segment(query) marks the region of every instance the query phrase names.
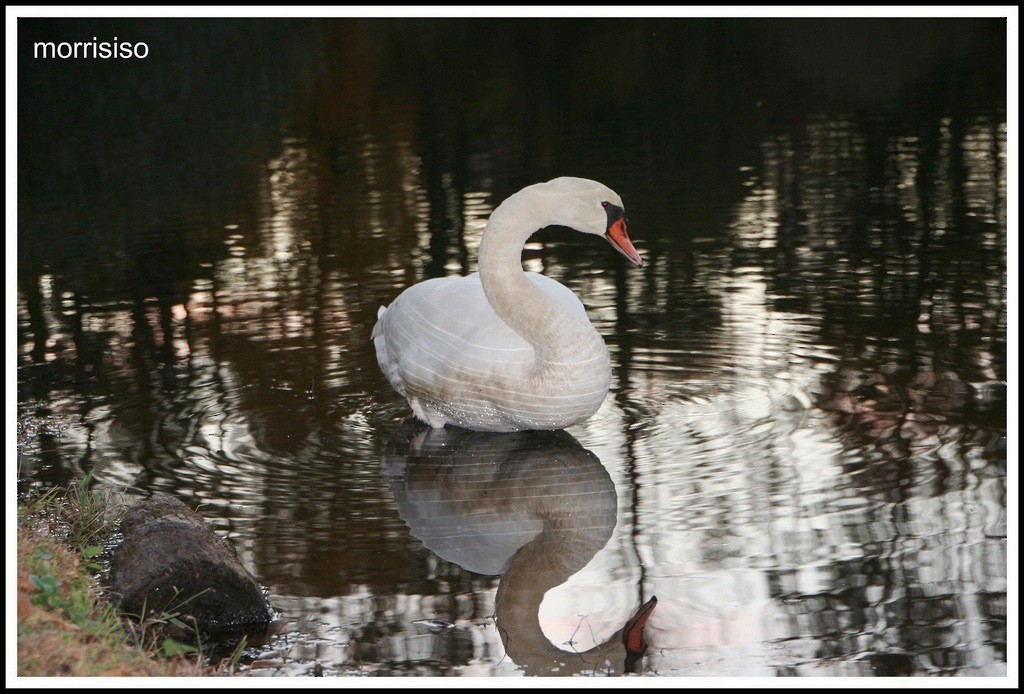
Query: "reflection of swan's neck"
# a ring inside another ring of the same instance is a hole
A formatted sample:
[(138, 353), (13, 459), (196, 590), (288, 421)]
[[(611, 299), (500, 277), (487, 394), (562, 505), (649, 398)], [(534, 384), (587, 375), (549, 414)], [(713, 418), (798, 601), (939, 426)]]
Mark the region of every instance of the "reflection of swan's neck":
[(549, 675), (555, 666), (559, 673), (587, 671), (602, 662), (601, 652), (621, 663), (622, 647), (618, 640), (601, 646), (600, 652), (568, 653), (554, 646), (542, 632), (538, 614), (546, 593), (583, 569), (610, 540), (616, 524), (617, 499), (613, 482), (599, 460), (564, 430), (509, 433), (481, 433), (454, 428), (434, 429), (410, 419), (389, 442), (381, 463), (391, 478), (399, 515), (408, 523), (413, 535), (444, 559), (476, 572), (491, 575), (501, 573), (494, 608), (500, 637), (512, 661), (530, 672)]
[(618, 632), (605, 643), (584, 652), (572, 653), (557, 648), (544, 633), (539, 620), (540, 609), (546, 592), (561, 585), (587, 564), (590, 560), (608, 541), (615, 521), (601, 517), (604, 511), (614, 514), (614, 510), (592, 509), (587, 513), (578, 513), (560, 518), (547, 518), (543, 531), (514, 555), (500, 581), (496, 597), (496, 620), (502, 640), (513, 662), (529, 670), (547, 674), (558, 663), (560, 675), (591, 670), (603, 666), (607, 658), (614, 667), (620, 666), (626, 656)]
[(539, 192), (536, 186), (531, 186), (508, 198), (493, 212), (483, 233), (478, 259), (480, 279), (487, 299), (499, 317), (515, 332), (534, 348), (539, 371), (557, 370), (557, 366), (603, 356), (607, 361), (607, 351), (600, 336), (586, 318), (569, 310), (527, 278), (522, 268), (522, 250), (529, 237), (540, 228), (559, 223), (559, 198)]

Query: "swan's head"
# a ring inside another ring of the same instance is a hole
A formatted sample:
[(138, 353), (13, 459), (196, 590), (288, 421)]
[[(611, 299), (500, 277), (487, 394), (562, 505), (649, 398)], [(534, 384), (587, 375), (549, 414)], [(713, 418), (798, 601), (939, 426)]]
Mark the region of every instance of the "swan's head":
[(558, 223), (582, 232), (605, 237), (613, 246), (638, 267), (644, 262), (629, 238), (627, 221), (622, 201), (619, 195), (605, 185), (593, 180), (571, 177), (560, 177), (539, 185), (543, 192), (557, 197)]

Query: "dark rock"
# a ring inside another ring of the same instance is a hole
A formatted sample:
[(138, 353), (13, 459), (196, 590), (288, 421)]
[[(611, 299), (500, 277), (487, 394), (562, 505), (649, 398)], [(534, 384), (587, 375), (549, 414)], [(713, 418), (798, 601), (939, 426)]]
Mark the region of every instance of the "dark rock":
[(158, 493), (129, 510), (121, 524), (124, 539), (113, 555), (110, 574), (112, 592), (119, 598), (122, 611), (132, 615), (165, 611), (177, 613), (183, 622), (195, 625), (202, 633), (210, 635), (257, 632), (265, 630), (273, 618), (272, 611), (257, 581), (242, 565), (230, 544), (216, 534), (207, 522), (181, 502), (166, 494)]

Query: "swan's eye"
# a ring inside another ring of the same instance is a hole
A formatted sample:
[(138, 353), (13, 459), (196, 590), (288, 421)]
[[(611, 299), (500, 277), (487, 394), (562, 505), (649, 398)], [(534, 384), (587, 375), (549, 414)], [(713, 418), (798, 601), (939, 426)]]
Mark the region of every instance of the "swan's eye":
[(601, 203), (602, 207), (606, 208), (609, 206), (609, 202), (605, 201), (602, 201)]

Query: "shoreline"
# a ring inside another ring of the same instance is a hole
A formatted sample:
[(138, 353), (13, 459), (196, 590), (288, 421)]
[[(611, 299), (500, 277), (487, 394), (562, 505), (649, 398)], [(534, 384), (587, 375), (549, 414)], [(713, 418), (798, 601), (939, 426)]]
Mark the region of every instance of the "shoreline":
[(125, 511), (112, 497), (88, 490), (88, 478), (66, 488), (55, 488), (36, 498), (18, 500), (17, 547), (17, 673), (18, 677), (93, 676), (225, 676), (237, 674), (238, 659), (245, 642), (240, 643), (232, 657), (215, 665), (208, 664), (201, 642), (192, 642), (177, 627), (176, 615), (165, 613), (139, 621), (123, 614), (109, 598), (100, 579), (102, 557), (109, 551), (106, 547)]

